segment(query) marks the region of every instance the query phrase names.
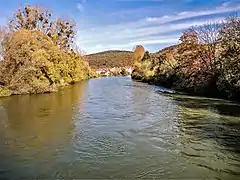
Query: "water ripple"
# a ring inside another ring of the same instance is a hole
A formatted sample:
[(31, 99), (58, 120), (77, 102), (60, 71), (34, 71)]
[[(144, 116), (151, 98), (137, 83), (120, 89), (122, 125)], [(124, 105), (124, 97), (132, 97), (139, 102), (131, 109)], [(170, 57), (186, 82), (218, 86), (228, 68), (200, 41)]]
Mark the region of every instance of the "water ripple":
[(57, 179), (145, 179), (240, 179), (240, 108), (238, 104), (223, 100), (189, 96), (176, 94), (170, 90), (133, 81), (128, 77), (111, 77), (107, 78), (92, 79), (65, 89), (58, 93), (33, 96), (16, 96), (0, 101), (0, 153), (0, 179)]

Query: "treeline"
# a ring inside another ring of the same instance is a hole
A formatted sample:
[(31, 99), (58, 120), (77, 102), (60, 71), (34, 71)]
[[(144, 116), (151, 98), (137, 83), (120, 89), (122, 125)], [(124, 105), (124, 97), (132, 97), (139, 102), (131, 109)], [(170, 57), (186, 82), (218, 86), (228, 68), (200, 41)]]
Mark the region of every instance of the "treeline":
[(230, 98), (236, 100), (240, 100), (240, 17), (236, 15), (226, 18), (223, 22), (217, 23), (211, 23), (200, 26), (192, 27), (185, 31), (180, 38), (180, 44), (166, 48), (154, 54), (150, 54), (147, 52), (142, 53), (144, 49), (142, 46), (138, 46), (135, 50), (134, 54), (135, 64), (135, 68), (132, 74), (132, 78), (138, 80), (156, 84), (197, 95), (205, 95), (215, 97)]
[(72, 20), (57, 19), (53, 18), (51, 12), (38, 7), (29, 6), (25, 6), (16, 11), (6, 27), (2, 27), (0, 31), (0, 56), (1, 60), (0, 65), (0, 96), (8, 96), (14, 94), (31, 94), (57, 91), (59, 87), (67, 85), (85, 79), (90, 78), (93, 74), (87, 62), (82, 57), (77, 47), (74, 43), (74, 39), (76, 34), (75, 24)]

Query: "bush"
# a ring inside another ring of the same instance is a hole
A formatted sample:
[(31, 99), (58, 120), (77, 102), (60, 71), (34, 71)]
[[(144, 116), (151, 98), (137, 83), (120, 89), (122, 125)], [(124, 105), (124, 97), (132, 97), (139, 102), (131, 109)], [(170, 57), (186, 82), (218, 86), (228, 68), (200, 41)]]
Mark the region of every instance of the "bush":
[(12, 93), (10, 90), (4, 87), (0, 87), (0, 97), (3, 97), (10, 96)]

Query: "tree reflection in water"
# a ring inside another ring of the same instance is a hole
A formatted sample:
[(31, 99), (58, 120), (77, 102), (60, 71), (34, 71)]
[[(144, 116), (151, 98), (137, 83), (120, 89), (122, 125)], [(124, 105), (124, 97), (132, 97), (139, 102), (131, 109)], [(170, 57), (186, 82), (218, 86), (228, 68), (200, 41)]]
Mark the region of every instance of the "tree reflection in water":
[[(62, 157), (61, 155), (60, 149), (65, 149), (70, 147), (71, 140), (75, 126), (73, 120), (76, 113), (81, 113), (81, 105), (85, 97), (85, 92), (88, 81), (64, 88), (60, 92), (47, 94), (15, 96), (6, 98), (0, 100), (0, 113), (1, 119), (0, 124), (0, 141), (6, 143), (0, 145), (1, 152), (0, 153), (0, 157), (1, 161), (0, 166), (1, 171), (7, 170), (10, 165), (12, 170), (14, 164), (16, 167), (16, 172), (19, 172), (18, 178), (27, 173), (34, 173), (36, 170), (39, 174), (48, 172), (55, 167), (54, 164), (57, 156)], [(25, 165), (32, 169), (30, 172), (21, 172), (21, 166), (16, 163), (22, 161), (26, 161)], [(43, 169), (39, 169), (33, 165), (43, 161), (48, 161)]]

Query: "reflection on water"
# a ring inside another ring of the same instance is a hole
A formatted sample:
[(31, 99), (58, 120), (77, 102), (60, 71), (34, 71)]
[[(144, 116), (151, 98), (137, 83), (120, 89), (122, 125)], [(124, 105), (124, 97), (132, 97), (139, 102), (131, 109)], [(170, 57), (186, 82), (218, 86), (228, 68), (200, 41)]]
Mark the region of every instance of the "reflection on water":
[(131, 81), (129, 77), (111, 77), (94, 79), (68, 87), (57, 93), (32, 96), (17, 96), (0, 99), (0, 179), (18, 178), (121, 178), (147, 178), (210, 179), (240, 179), (240, 106), (231, 102), (217, 99), (202, 98), (160, 93), (159, 88), (145, 84)]
[(174, 99), (178, 102), (182, 112), (179, 121), (179, 126), (183, 140), (182, 142), (183, 146), (182, 154), (186, 156), (192, 164), (202, 167), (211, 172), (218, 173), (213, 177), (218, 178), (235, 178), (240, 175), (240, 163), (239, 159), (240, 153), (240, 105), (222, 100), (196, 97), (180, 96), (178, 97), (173, 95)]
[[(83, 83), (75, 85), (70, 88), (69, 87), (58, 93), (48, 94), (29, 96), (30, 95), (22, 96), (17, 96), (6, 98), (0, 100), (0, 142), (1, 140), (0, 149), (1, 149), (0, 156), (1, 161), (0, 164), (0, 180), (2, 175), (7, 178), (12, 177), (21, 177), (45, 174), (47, 172), (52, 170), (56, 160), (63, 158), (61, 152), (63, 149), (67, 149), (72, 138), (72, 134), (74, 127), (73, 119), (74, 119), (76, 108), (81, 108), (81, 103), (84, 98), (85, 89), (87, 84), (83, 82)], [(40, 165), (44, 163), (44, 167)]]

